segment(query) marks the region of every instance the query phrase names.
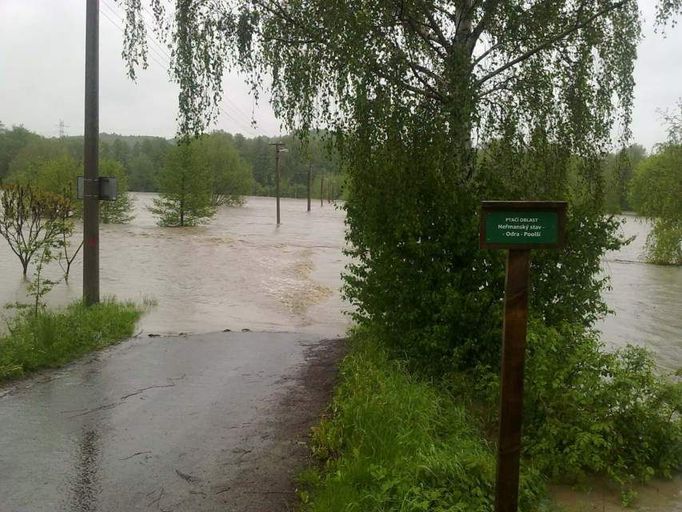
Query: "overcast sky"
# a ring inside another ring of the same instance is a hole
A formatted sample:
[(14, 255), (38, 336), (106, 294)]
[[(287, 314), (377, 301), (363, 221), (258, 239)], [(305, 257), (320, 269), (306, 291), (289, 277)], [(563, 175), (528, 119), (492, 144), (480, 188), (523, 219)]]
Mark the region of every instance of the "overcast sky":
[[(81, 134), (83, 129), (83, 81), (85, 0), (0, 0), (0, 119), (5, 125), (22, 124), (27, 128), (47, 136), (57, 136), (59, 122), (63, 119), (68, 135)], [(100, 129), (104, 132), (173, 136), (176, 128), (177, 87), (169, 82), (166, 70), (168, 58), (153, 45), (149, 69), (140, 73), (137, 83), (131, 82), (126, 76), (120, 55), (123, 23), (121, 10), (113, 0), (101, 0), (100, 67)], [(635, 77), (637, 83), (633, 124), (634, 140), (649, 148), (666, 138), (659, 111), (673, 108), (678, 98), (682, 98), (682, 25), (667, 31), (667, 37), (654, 33), (652, 23), (655, 0), (639, 0), (645, 19), (645, 38), (641, 44)], [(216, 128), (252, 136), (260, 134), (277, 135), (280, 126), (264, 98), (256, 105), (242, 79), (230, 74), (224, 81), (225, 97), (222, 106), (223, 111)], [(254, 111), (258, 128), (254, 130), (249, 122)]]

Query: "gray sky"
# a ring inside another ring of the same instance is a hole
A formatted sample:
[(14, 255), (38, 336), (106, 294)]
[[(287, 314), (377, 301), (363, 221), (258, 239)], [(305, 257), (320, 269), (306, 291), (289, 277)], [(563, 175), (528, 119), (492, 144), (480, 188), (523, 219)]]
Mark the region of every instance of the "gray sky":
[[(0, 119), (5, 125), (22, 124), (27, 128), (47, 136), (57, 135), (60, 118), (67, 125), (66, 132), (71, 135), (80, 134), (83, 128), (84, 0), (0, 0)], [(136, 84), (126, 77), (120, 53), (122, 37), (122, 12), (113, 0), (101, 0), (100, 79), (100, 131), (130, 134), (173, 136), (176, 126), (176, 86), (168, 82), (166, 67), (168, 58), (153, 45), (149, 69), (141, 72)], [(645, 19), (645, 38), (641, 44), (635, 76), (637, 82), (633, 124), (634, 140), (649, 148), (666, 138), (658, 110), (672, 109), (678, 98), (682, 98), (682, 24), (667, 31), (667, 37), (654, 33), (652, 25), (655, 0), (639, 0)], [(222, 106), (223, 112), (216, 127), (231, 132), (240, 132), (248, 136), (278, 134), (280, 125), (274, 117), (265, 97), (256, 105), (242, 79), (235, 75), (227, 75), (224, 82), (225, 96)], [(249, 123), (254, 111), (258, 127), (255, 131)]]

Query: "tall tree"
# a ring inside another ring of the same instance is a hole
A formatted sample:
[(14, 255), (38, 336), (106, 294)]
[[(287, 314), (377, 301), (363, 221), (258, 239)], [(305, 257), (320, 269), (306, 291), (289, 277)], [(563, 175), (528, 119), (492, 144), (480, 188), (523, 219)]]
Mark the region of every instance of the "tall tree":
[(213, 217), (215, 210), (212, 200), (212, 178), (209, 167), (189, 143), (181, 143), (169, 153), (165, 168), (159, 180), (160, 188), (160, 197), (154, 200), (150, 211), (159, 217), (159, 224), (163, 226), (177, 227), (192, 226), (206, 221)]
[(676, 112), (666, 115), (668, 127), (668, 141), (657, 146), (655, 153), (640, 163), (630, 184), (630, 199), (638, 214), (645, 216), (653, 222), (653, 227), (647, 239), (647, 254), (649, 261), (654, 263), (682, 265), (682, 100)]
[(211, 198), (214, 206), (231, 205), (240, 205), (243, 201), (242, 196), (251, 192), (253, 186), (251, 169), (238, 153), (232, 141), (232, 136), (223, 132), (216, 132), (191, 142), (192, 150), (197, 158), (202, 160), (204, 165), (208, 168), (211, 178)]
[(646, 151), (644, 147), (638, 144), (633, 144), (629, 146), (621, 149), (617, 154), (608, 154), (604, 162), (605, 172), (605, 202), (606, 210), (611, 213), (619, 213), (623, 211), (632, 209), (629, 200), (628, 188), (634, 174), (634, 170), (646, 156)]
[[(499, 335), (498, 315), (503, 265), (498, 255), (478, 251), (476, 234), (477, 205), (480, 198), (572, 198), (568, 246), (562, 253), (538, 255), (534, 260), (534, 313), (549, 323), (574, 322), (588, 326), (605, 310), (599, 294), (606, 281), (598, 274), (602, 252), (617, 245), (614, 222), (603, 217), (602, 158), (609, 148), (611, 129), (619, 123), (626, 141), (632, 106), (633, 69), (640, 29), (636, 0), (411, 0), (337, 0), (262, 0), (216, 5), (205, 0), (179, 0), (171, 12), (153, 0), (158, 27), (175, 50), (171, 73), (179, 85), (179, 134), (200, 133), (218, 113), (224, 69), (233, 65), (248, 74), (256, 91), (269, 74), (275, 112), (290, 127), (306, 131), (319, 126), (333, 131), (348, 177), (348, 239), (353, 257), (345, 289), (356, 306), (357, 319), (378, 322), (401, 348), (434, 366), (458, 361), (468, 364), (483, 360), (496, 365)], [(145, 51), (139, 1), (127, 0), (126, 51), (132, 72)], [(681, 0), (663, 0), (657, 15), (662, 23), (682, 8)]]
[(21, 126), (13, 126), (10, 130), (0, 123), (0, 180), (7, 176), (9, 172), (11, 162), (24, 147), (40, 139), (40, 136), (27, 130)]

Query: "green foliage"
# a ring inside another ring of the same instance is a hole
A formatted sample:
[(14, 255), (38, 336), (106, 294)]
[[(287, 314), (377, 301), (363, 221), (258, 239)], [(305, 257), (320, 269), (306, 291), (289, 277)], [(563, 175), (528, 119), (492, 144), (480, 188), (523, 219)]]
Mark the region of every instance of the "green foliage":
[[(480, 425), (459, 401), (436, 385), (422, 381), (409, 374), (401, 363), (388, 359), (376, 340), (362, 333), (353, 337), (351, 352), (341, 364), (340, 382), (333, 400), (330, 413), (313, 432), (312, 451), (323, 465), (321, 469), (307, 471), (301, 478), (306, 488), (301, 494), (305, 510), (325, 512), (344, 511), (370, 512), (375, 511), (429, 512), (461, 511), (493, 511), (495, 458), (492, 446), (482, 437)], [(536, 510), (544, 495), (543, 480), (536, 471), (526, 468), (522, 476), (520, 500), (520, 510), (525, 511)]]
[(121, 224), (130, 222), (132, 218), (133, 201), (128, 192), (128, 179), (122, 164), (114, 160), (106, 159), (100, 159), (99, 166), (99, 172), (100, 176), (108, 176), (117, 178), (118, 195), (116, 201), (100, 201), (100, 222), (107, 224)]
[(421, 127), (436, 123), (436, 112), (425, 112), (424, 119), (404, 120), (395, 112), (390, 120), (381, 119), (378, 107), (370, 114), (388, 129), (375, 140), (370, 138), (379, 130), (371, 128), (348, 149), (353, 156), (348, 162), (350, 182), (347, 210), (349, 251), (354, 258), (348, 268), (345, 291), (356, 307), (355, 320), (381, 326), (389, 345), (423, 367), (437, 373), (457, 364), (463, 368), (481, 363), (498, 366), (504, 269), (503, 255), (496, 251), (481, 251), (478, 247), (478, 205), (481, 198), (512, 199), (569, 199), (568, 247), (560, 251), (534, 251), (532, 307), (549, 325), (565, 321), (589, 326), (607, 310), (600, 295), (607, 279), (599, 272), (602, 252), (619, 246), (614, 234), (619, 223), (603, 216), (591, 175), (600, 173), (599, 161), (572, 156), (565, 147), (535, 138), (528, 144), (492, 144), (479, 154), (477, 181), (468, 186), (456, 182), (450, 156), (452, 148)]
[(68, 198), (55, 194), (34, 189), (25, 185), (4, 185), (0, 197), (0, 234), (8, 243), (12, 251), (21, 261), (24, 278), (27, 274), (29, 263), (35, 254), (50, 250), (61, 248), (65, 234), (70, 234), (73, 228), (72, 224), (73, 206)]
[(24, 147), (39, 139), (39, 136), (29, 131), (21, 126), (14, 126), (10, 129), (5, 128), (0, 122), (0, 183), (9, 174), (10, 164)]
[(62, 311), (44, 311), (36, 315), (27, 311), (20, 314), (8, 322), (10, 334), (0, 337), (0, 380), (15, 378), (42, 368), (58, 367), (86, 353), (109, 345), (131, 336), (141, 312), (134, 304), (109, 301), (88, 308), (81, 303), (74, 303)]
[(172, 141), (159, 137), (133, 136), (122, 136), (114, 134), (100, 134), (100, 158), (104, 160), (114, 160), (122, 165), (128, 178), (129, 190), (136, 191), (152, 192), (157, 191), (159, 186), (158, 182), (159, 174), (163, 170), (168, 152), (173, 146)]
[(45, 277), (43, 272), (46, 265), (57, 258), (54, 254), (50, 246), (43, 248), (37, 263), (35, 271), (33, 276), (33, 280), (28, 283), (27, 288), (29, 296), (33, 297), (32, 312), (34, 316), (39, 315), (47, 306), (43, 299), (52, 289), (58, 282)]
[(241, 158), (232, 141), (232, 136), (223, 132), (215, 132), (191, 142), (192, 151), (201, 162), (200, 164), (208, 168), (210, 175), (211, 198), (213, 206), (232, 205), (240, 205), (243, 201), (242, 196), (250, 193), (253, 189), (252, 174), (248, 164)]
[[(350, 352), (341, 365), (339, 382), (329, 413), (313, 431), (312, 451), (320, 464), (302, 474), (304, 511), (440, 510), (492, 510), (494, 467), (494, 447), (486, 439), (484, 432), (497, 432), (499, 374), (486, 365), (428, 380), (411, 370), (404, 360), (392, 358), (384, 348), (382, 333), (363, 328), (352, 334)], [(631, 347), (608, 353), (595, 335), (579, 325), (546, 326), (534, 319), (529, 325), (526, 379), (521, 496), (521, 510), (545, 510), (545, 481), (589, 484), (589, 475), (601, 474), (620, 486), (623, 502), (635, 500), (632, 485), (656, 477), (671, 478), (682, 466), (682, 383), (658, 376), (651, 354), (641, 348)]]
[(647, 238), (646, 244), (647, 248), (647, 256), (649, 261), (656, 264), (665, 264), (682, 265), (682, 221), (674, 221), (666, 219), (655, 219), (652, 229)]
[[(272, 138), (260, 136), (249, 139), (240, 134), (233, 135), (222, 132), (215, 132), (193, 142), (206, 150), (207, 163), (213, 170), (216, 202), (239, 204), (243, 195), (274, 195), (275, 162), (271, 142), (283, 141), (289, 151), (282, 160), (281, 193), (283, 197), (305, 197), (307, 193), (308, 168), (313, 172), (313, 197), (319, 198), (319, 180), (323, 175), (328, 183), (335, 183), (333, 190), (326, 188), (323, 195), (338, 199), (342, 192), (339, 157), (323, 139), (324, 134), (310, 137), (304, 141), (293, 135)], [(50, 191), (69, 195), (75, 199), (76, 176), (83, 174), (82, 167), (83, 146), (82, 137), (44, 138), (21, 127), (0, 131), (0, 179), (12, 183), (27, 183)], [(120, 190), (159, 192), (159, 180), (174, 142), (159, 137), (129, 136), (102, 133), (100, 137), (100, 175), (114, 175), (118, 177)], [(120, 212), (114, 215), (124, 219), (130, 217), (130, 210), (123, 200), (116, 205), (102, 203), (103, 223), (111, 216), (105, 211), (112, 208)], [(75, 203), (76, 208), (80, 211), (81, 203)]]
[(159, 217), (159, 224), (163, 226), (192, 226), (212, 218), (215, 213), (212, 198), (212, 180), (211, 169), (200, 153), (194, 149), (197, 147), (184, 142), (169, 152), (165, 169), (160, 179), (161, 192), (159, 198), (154, 200), (150, 211)]
[[(254, 195), (266, 195), (273, 196), (275, 192), (275, 154), (271, 143), (283, 141), (288, 152), (281, 155), (281, 184), (280, 191), (282, 196), (302, 198), (307, 196), (308, 172), (312, 171), (313, 178), (312, 197), (319, 199), (320, 191), (320, 179), (324, 176), (327, 183), (337, 182), (341, 183), (341, 172), (338, 154), (328, 144), (329, 134), (314, 134), (303, 140), (293, 135), (287, 135), (275, 138), (259, 137), (248, 139), (240, 135), (233, 136), (234, 143), (243, 159), (252, 167), (255, 184)], [(334, 198), (340, 197), (341, 188), (337, 187)], [(323, 196), (327, 197), (329, 191), (326, 188)]]
[(620, 213), (623, 211), (632, 210), (629, 198), (628, 190), (634, 173), (634, 169), (638, 166), (640, 162), (646, 158), (646, 151), (644, 147), (638, 144), (633, 144), (628, 147), (622, 149), (616, 154), (610, 154), (605, 158), (604, 167), (605, 204), (606, 211), (610, 213)]
[(682, 144), (669, 143), (660, 146), (655, 154), (645, 160), (637, 167), (630, 189), (631, 202), (639, 214), (647, 217), (653, 221), (653, 228), (647, 240), (648, 260), (654, 263), (673, 264), (682, 264)]
[(584, 482), (588, 474), (602, 474), (626, 488), (635, 481), (645, 482), (655, 476), (670, 478), (682, 465), (682, 385), (659, 376), (651, 354), (642, 348), (632, 346), (613, 352), (607, 351), (595, 333), (586, 332), (580, 327), (565, 325), (550, 329), (535, 321), (529, 329), (524, 426), (525, 455), (540, 469), (551, 478)]
[[(7, 181), (31, 186), (37, 190), (61, 195), (71, 201), (76, 215), (80, 216), (82, 212), (82, 201), (77, 198), (76, 184), (78, 175), (83, 175), (82, 165), (57, 141), (42, 140), (40, 143), (27, 146), (11, 164), (11, 173)], [(115, 160), (107, 158), (100, 158), (99, 167), (99, 176), (115, 176), (118, 181), (118, 200), (111, 202), (100, 202), (100, 218), (103, 223), (125, 223), (131, 220), (132, 202), (128, 194), (128, 179), (122, 164)]]
[(72, 202), (75, 214), (80, 215), (82, 208), (82, 202), (77, 200), (76, 181), (78, 176), (83, 174), (82, 165), (67, 150), (59, 141), (46, 139), (42, 139), (25, 147), (10, 164), (10, 173), (6, 182), (30, 186), (37, 190), (63, 196)]

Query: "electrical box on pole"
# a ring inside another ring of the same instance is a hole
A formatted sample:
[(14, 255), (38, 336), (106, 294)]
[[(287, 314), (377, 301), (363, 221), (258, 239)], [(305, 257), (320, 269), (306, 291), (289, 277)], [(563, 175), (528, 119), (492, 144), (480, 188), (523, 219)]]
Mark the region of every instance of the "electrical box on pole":
[[(94, 188), (98, 191), (94, 198), (105, 201), (115, 201), (118, 197), (117, 177), (98, 177), (97, 181), (98, 185)], [(86, 180), (84, 176), (77, 176), (77, 199), (85, 199), (85, 184)]]

